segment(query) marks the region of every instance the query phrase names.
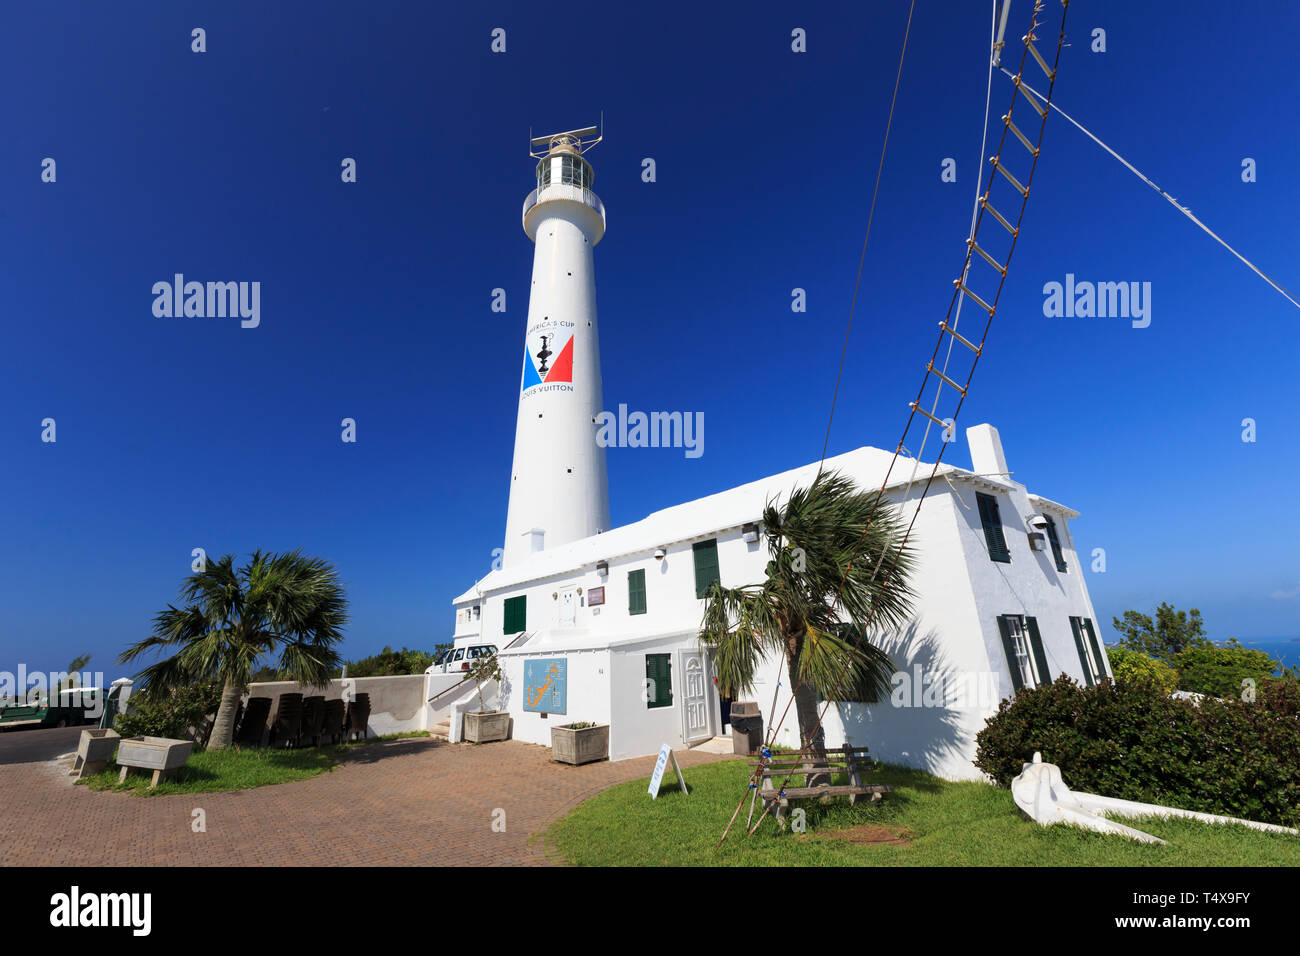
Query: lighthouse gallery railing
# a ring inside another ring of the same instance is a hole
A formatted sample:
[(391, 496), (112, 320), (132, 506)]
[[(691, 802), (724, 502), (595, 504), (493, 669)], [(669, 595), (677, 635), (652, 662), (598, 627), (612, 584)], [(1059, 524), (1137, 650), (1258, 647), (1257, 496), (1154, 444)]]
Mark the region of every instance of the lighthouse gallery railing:
[[(605, 209), (602, 202), (591, 189), (563, 183), (552, 183), (540, 190), (545, 196), (545, 201), (565, 199), (583, 203), (592, 209), (601, 217), (602, 223), (605, 222)], [(529, 211), (539, 203), (539, 189), (534, 189), (527, 195), (522, 208), (521, 219), (526, 220)]]

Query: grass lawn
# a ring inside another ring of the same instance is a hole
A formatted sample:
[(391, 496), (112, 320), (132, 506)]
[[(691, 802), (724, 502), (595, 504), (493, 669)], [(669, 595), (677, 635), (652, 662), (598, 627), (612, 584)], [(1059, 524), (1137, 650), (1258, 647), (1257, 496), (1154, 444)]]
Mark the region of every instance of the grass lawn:
[(427, 731), (389, 735), (336, 745), (288, 750), (279, 748), (239, 748), (193, 752), (185, 765), (173, 778), (162, 781), (156, 788), (149, 789), (150, 771), (132, 770), (123, 784), (118, 783), (120, 769), (112, 759), (104, 771), (77, 782), (95, 790), (111, 790), (148, 795), (186, 794), (248, 789), (306, 779), (333, 770), (351, 749), (389, 740), (428, 736)]
[(722, 849), (713, 849), (748, 782), (745, 761), (731, 760), (684, 769), (690, 795), (683, 794), (666, 778), (656, 801), (646, 794), (647, 780), (625, 783), (590, 799), (550, 827), (543, 838), (568, 862), (578, 865), (675, 865), (1152, 866), (1300, 866), (1300, 837), (1259, 832), (1243, 827), (1149, 818), (1130, 823), (1169, 842), (1167, 846), (1149, 845), (1067, 826), (1040, 827), (1016, 809), (1009, 791), (974, 782), (952, 783), (906, 768), (885, 766), (865, 782), (890, 784), (896, 789), (880, 802), (852, 807), (843, 799), (824, 805), (808, 800), (793, 805), (807, 810), (807, 830), (802, 835), (780, 830), (771, 815), (752, 838), (744, 832), (749, 797)]

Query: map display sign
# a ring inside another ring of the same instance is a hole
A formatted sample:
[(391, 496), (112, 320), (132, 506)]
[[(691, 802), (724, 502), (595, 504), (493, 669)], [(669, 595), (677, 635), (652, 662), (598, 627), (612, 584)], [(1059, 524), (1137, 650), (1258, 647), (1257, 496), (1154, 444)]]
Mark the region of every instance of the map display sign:
[(528, 660), (524, 661), (524, 710), (529, 712), (563, 714), (567, 713), (567, 658)]

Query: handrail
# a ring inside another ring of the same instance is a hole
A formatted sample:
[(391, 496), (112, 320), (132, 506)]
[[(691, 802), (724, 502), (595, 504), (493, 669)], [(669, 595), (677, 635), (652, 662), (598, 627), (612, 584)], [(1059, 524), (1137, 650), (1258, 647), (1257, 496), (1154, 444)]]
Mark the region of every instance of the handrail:
[[(589, 188), (563, 183), (551, 183), (541, 189), (533, 189), (525, 199), (522, 210), (521, 218), (525, 219), (532, 208), (542, 202), (554, 200), (567, 200), (579, 202), (594, 210), (601, 218), (603, 224), (606, 220), (605, 208), (599, 197)], [(539, 192), (547, 195), (539, 201)]]
[(431, 704), (443, 696), (462, 687), (471, 680), (466, 676), (459, 682), (439, 692), (432, 697), (426, 699), (426, 703)]
[(521, 632), (502, 649), (509, 649), (522, 641), (525, 641), (532, 636), (532, 632)]

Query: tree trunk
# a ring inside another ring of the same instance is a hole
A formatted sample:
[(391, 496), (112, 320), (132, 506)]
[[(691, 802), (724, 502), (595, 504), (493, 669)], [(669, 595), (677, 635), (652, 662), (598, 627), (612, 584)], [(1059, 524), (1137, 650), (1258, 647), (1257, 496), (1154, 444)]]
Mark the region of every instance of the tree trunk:
[[(826, 755), (824, 729), (818, 725), (818, 704), (816, 689), (810, 684), (800, 681), (797, 675), (799, 654), (802, 648), (802, 636), (792, 637), (786, 639), (786, 650), (788, 671), (799, 728), (801, 747), (807, 750), (809, 755), (824, 759)], [(830, 775), (824, 772), (808, 775), (807, 786), (817, 786), (830, 783)]]
[(228, 679), (223, 688), (221, 702), (212, 728), (208, 748), (214, 750), (227, 749), (233, 742), (235, 716), (244, 690)]

